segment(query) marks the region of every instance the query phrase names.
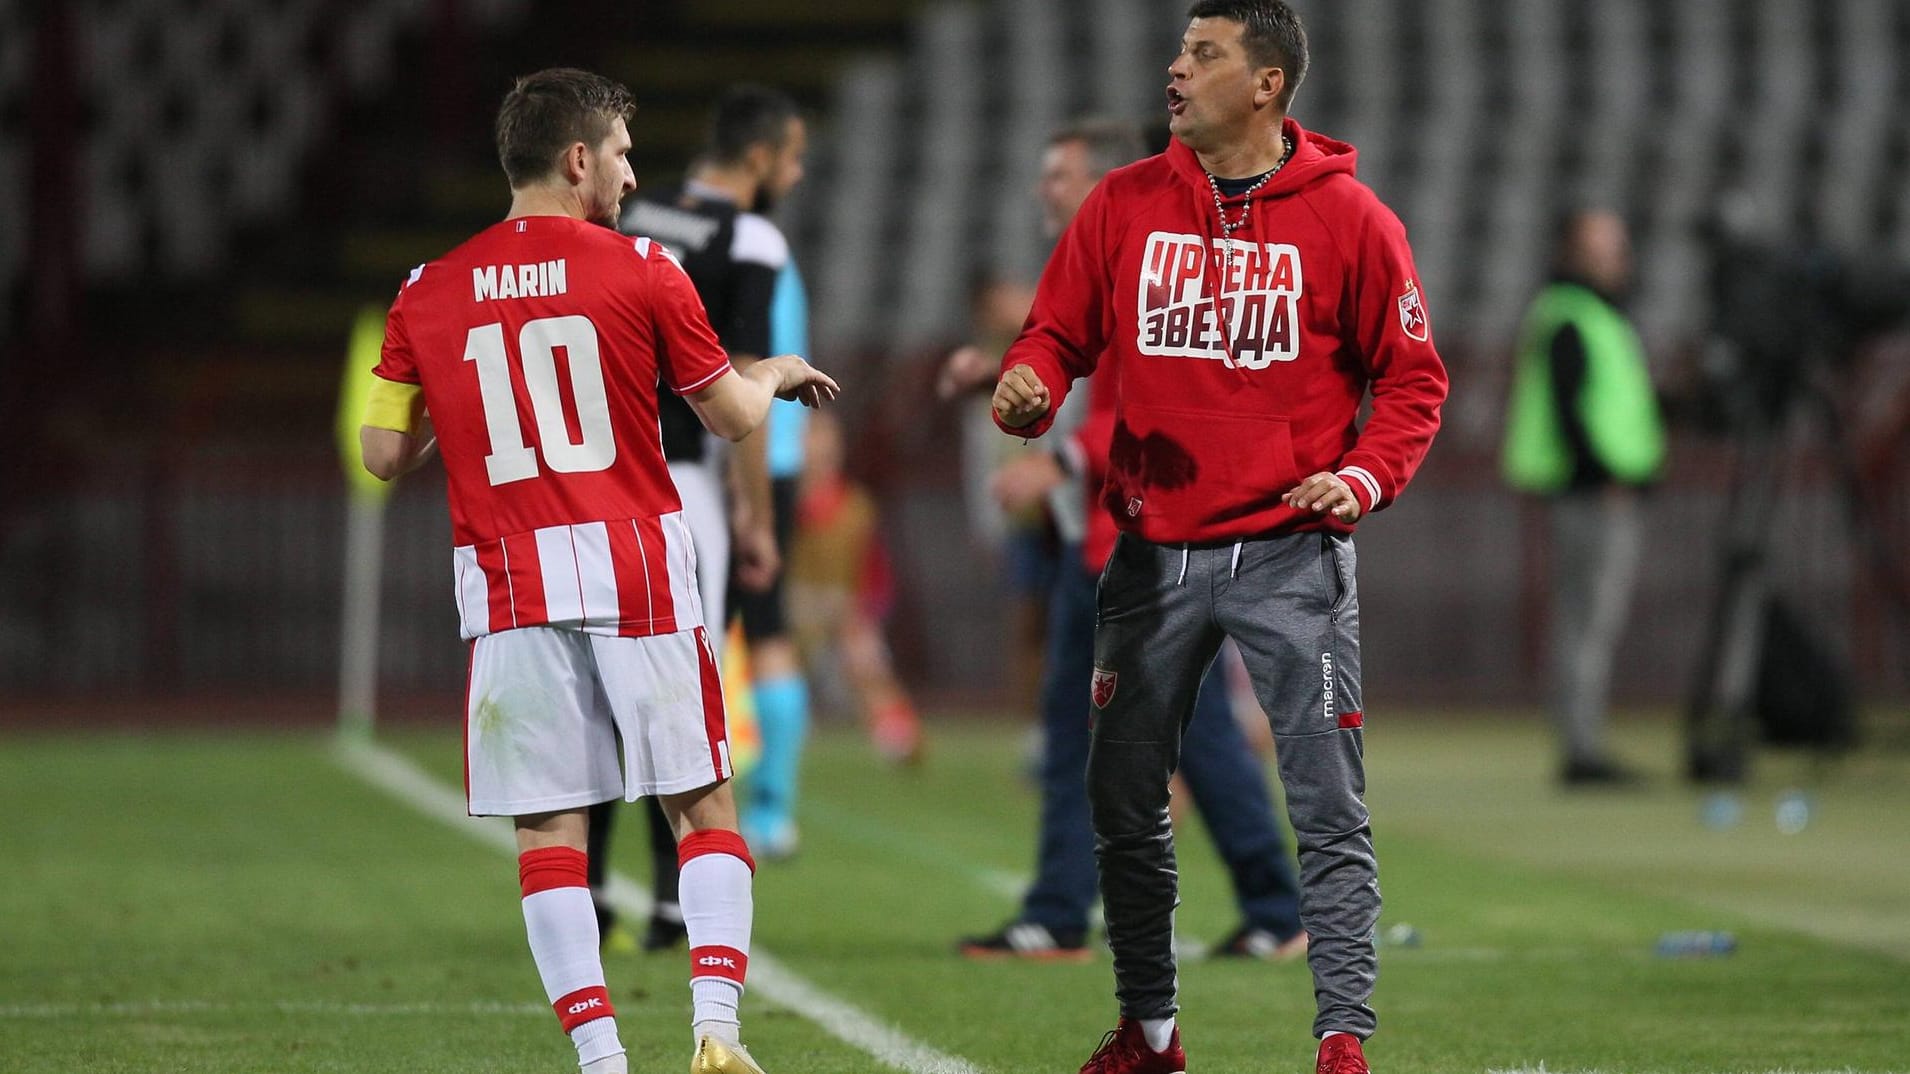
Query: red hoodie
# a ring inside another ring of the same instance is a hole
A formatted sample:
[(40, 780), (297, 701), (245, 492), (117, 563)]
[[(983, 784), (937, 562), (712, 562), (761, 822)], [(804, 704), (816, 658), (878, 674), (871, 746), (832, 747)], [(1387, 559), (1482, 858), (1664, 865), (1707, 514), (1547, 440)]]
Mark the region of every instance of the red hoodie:
[[(1116, 525), (1156, 544), (1207, 543), (1312, 529), (1351, 530), (1332, 516), (1287, 508), (1279, 499), (1313, 472), (1337, 471), (1369, 513), (1392, 502), (1417, 470), (1438, 427), (1448, 377), (1431, 341), (1425, 308), (1402, 225), (1353, 174), (1357, 152), (1347, 144), (1304, 131), (1290, 118), (1283, 129), (1296, 148), (1289, 162), (1253, 196), (1247, 223), (1235, 232), (1230, 273), (1209, 181), (1193, 152), (1175, 139), (1164, 153), (1111, 172), (1095, 187), (1062, 237), (1044, 272), (1029, 319), (1003, 359), (1003, 370), (1028, 363), (1051, 392), (1050, 413), (1011, 435), (1040, 436), (1075, 380), (1112, 361), (1113, 421), (1096, 424), (1110, 431), (1107, 446), (1082, 442), (1086, 459), (1109, 461), (1099, 500)], [(1224, 275), (1221, 302), (1231, 331), (1215, 330), (1213, 280)], [(1363, 430), (1355, 420), (1369, 390), (1374, 404)], [(1229, 199), (1226, 218), (1238, 219), (1242, 201)]]
[(1071, 436), (1069, 460), (1079, 468), (1087, 496), (1086, 529), (1080, 548), (1082, 566), (1098, 576), (1111, 555), (1119, 531), (1112, 513), (1097, 506), (1108, 472), (1108, 461), (1114, 427), (1117, 395), (1115, 365), (1105, 357), (1097, 375), (1089, 379), (1089, 412)]

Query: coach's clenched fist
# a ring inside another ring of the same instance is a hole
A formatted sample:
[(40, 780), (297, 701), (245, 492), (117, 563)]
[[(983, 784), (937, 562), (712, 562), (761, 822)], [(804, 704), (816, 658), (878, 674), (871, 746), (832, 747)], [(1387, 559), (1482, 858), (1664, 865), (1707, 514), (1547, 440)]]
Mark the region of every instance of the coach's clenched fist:
[(995, 413), (1002, 424), (1014, 428), (1021, 428), (1037, 420), (1047, 413), (1051, 405), (1050, 392), (1028, 364), (1019, 364), (1008, 370), (999, 381), (993, 396), (993, 406)]

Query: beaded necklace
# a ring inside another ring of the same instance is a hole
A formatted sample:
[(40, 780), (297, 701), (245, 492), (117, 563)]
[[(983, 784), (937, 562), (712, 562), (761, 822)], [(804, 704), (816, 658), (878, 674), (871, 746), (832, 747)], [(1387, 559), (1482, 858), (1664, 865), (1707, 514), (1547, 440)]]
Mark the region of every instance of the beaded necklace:
[(1209, 183), (1221, 229), (1225, 254), (1222, 274), (1212, 289), (1215, 322), (1222, 336), (1222, 354), (1227, 368), (1235, 368), (1231, 326), (1222, 319), (1221, 290), (1231, 276), (1235, 250), (1231, 236), (1246, 224), (1251, 211), (1253, 195), (1280, 171), (1292, 156), (1293, 148), (1291, 140), (1282, 134), (1282, 154), (1273, 168), (1254, 181), (1240, 196), (1244, 200), (1239, 218), (1229, 223), (1217, 179), (1211, 172), (1203, 170)]
[(1232, 234), (1246, 223), (1251, 210), (1252, 196), (1281, 170), (1293, 154), (1291, 141), (1282, 134), (1282, 154), (1273, 168), (1254, 181), (1240, 196), (1244, 199), (1240, 216), (1230, 223), (1227, 218), (1217, 178), (1210, 172), (1205, 172), (1214, 201), (1224, 239), (1230, 243)]

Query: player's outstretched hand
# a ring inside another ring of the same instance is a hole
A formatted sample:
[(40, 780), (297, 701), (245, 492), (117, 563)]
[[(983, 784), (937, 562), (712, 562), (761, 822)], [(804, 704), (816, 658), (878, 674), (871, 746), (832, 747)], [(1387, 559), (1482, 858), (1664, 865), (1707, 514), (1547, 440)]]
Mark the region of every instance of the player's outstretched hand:
[(797, 355), (782, 355), (766, 360), (777, 368), (780, 385), (775, 394), (778, 399), (800, 401), (807, 407), (818, 408), (825, 402), (835, 399), (840, 391), (839, 384)]
[(1030, 366), (1024, 363), (1016, 365), (1003, 374), (995, 390), (992, 401), (994, 411), (1004, 425), (1013, 428), (1022, 428), (1038, 420), (1048, 412), (1052, 401), (1049, 391)]
[(1282, 502), (1297, 510), (1319, 513), (1329, 511), (1342, 522), (1353, 523), (1363, 514), (1360, 502), (1344, 480), (1331, 472), (1321, 472), (1313, 475), (1282, 497)]

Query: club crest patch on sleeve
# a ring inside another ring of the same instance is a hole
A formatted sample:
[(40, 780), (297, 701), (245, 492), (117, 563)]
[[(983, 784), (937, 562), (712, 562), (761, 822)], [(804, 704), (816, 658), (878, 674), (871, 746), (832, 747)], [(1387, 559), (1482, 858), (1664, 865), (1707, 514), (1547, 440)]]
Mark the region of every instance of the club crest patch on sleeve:
[(1111, 702), (1115, 694), (1118, 682), (1118, 673), (1096, 666), (1093, 671), (1091, 682), (1091, 698), (1096, 708), (1103, 709)]
[(1427, 318), (1421, 300), (1416, 281), (1408, 281), (1407, 289), (1397, 300), (1399, 315), (1402, 328), (1409, 337), (1417, 341), (1423, 342), (1427, 341)]

